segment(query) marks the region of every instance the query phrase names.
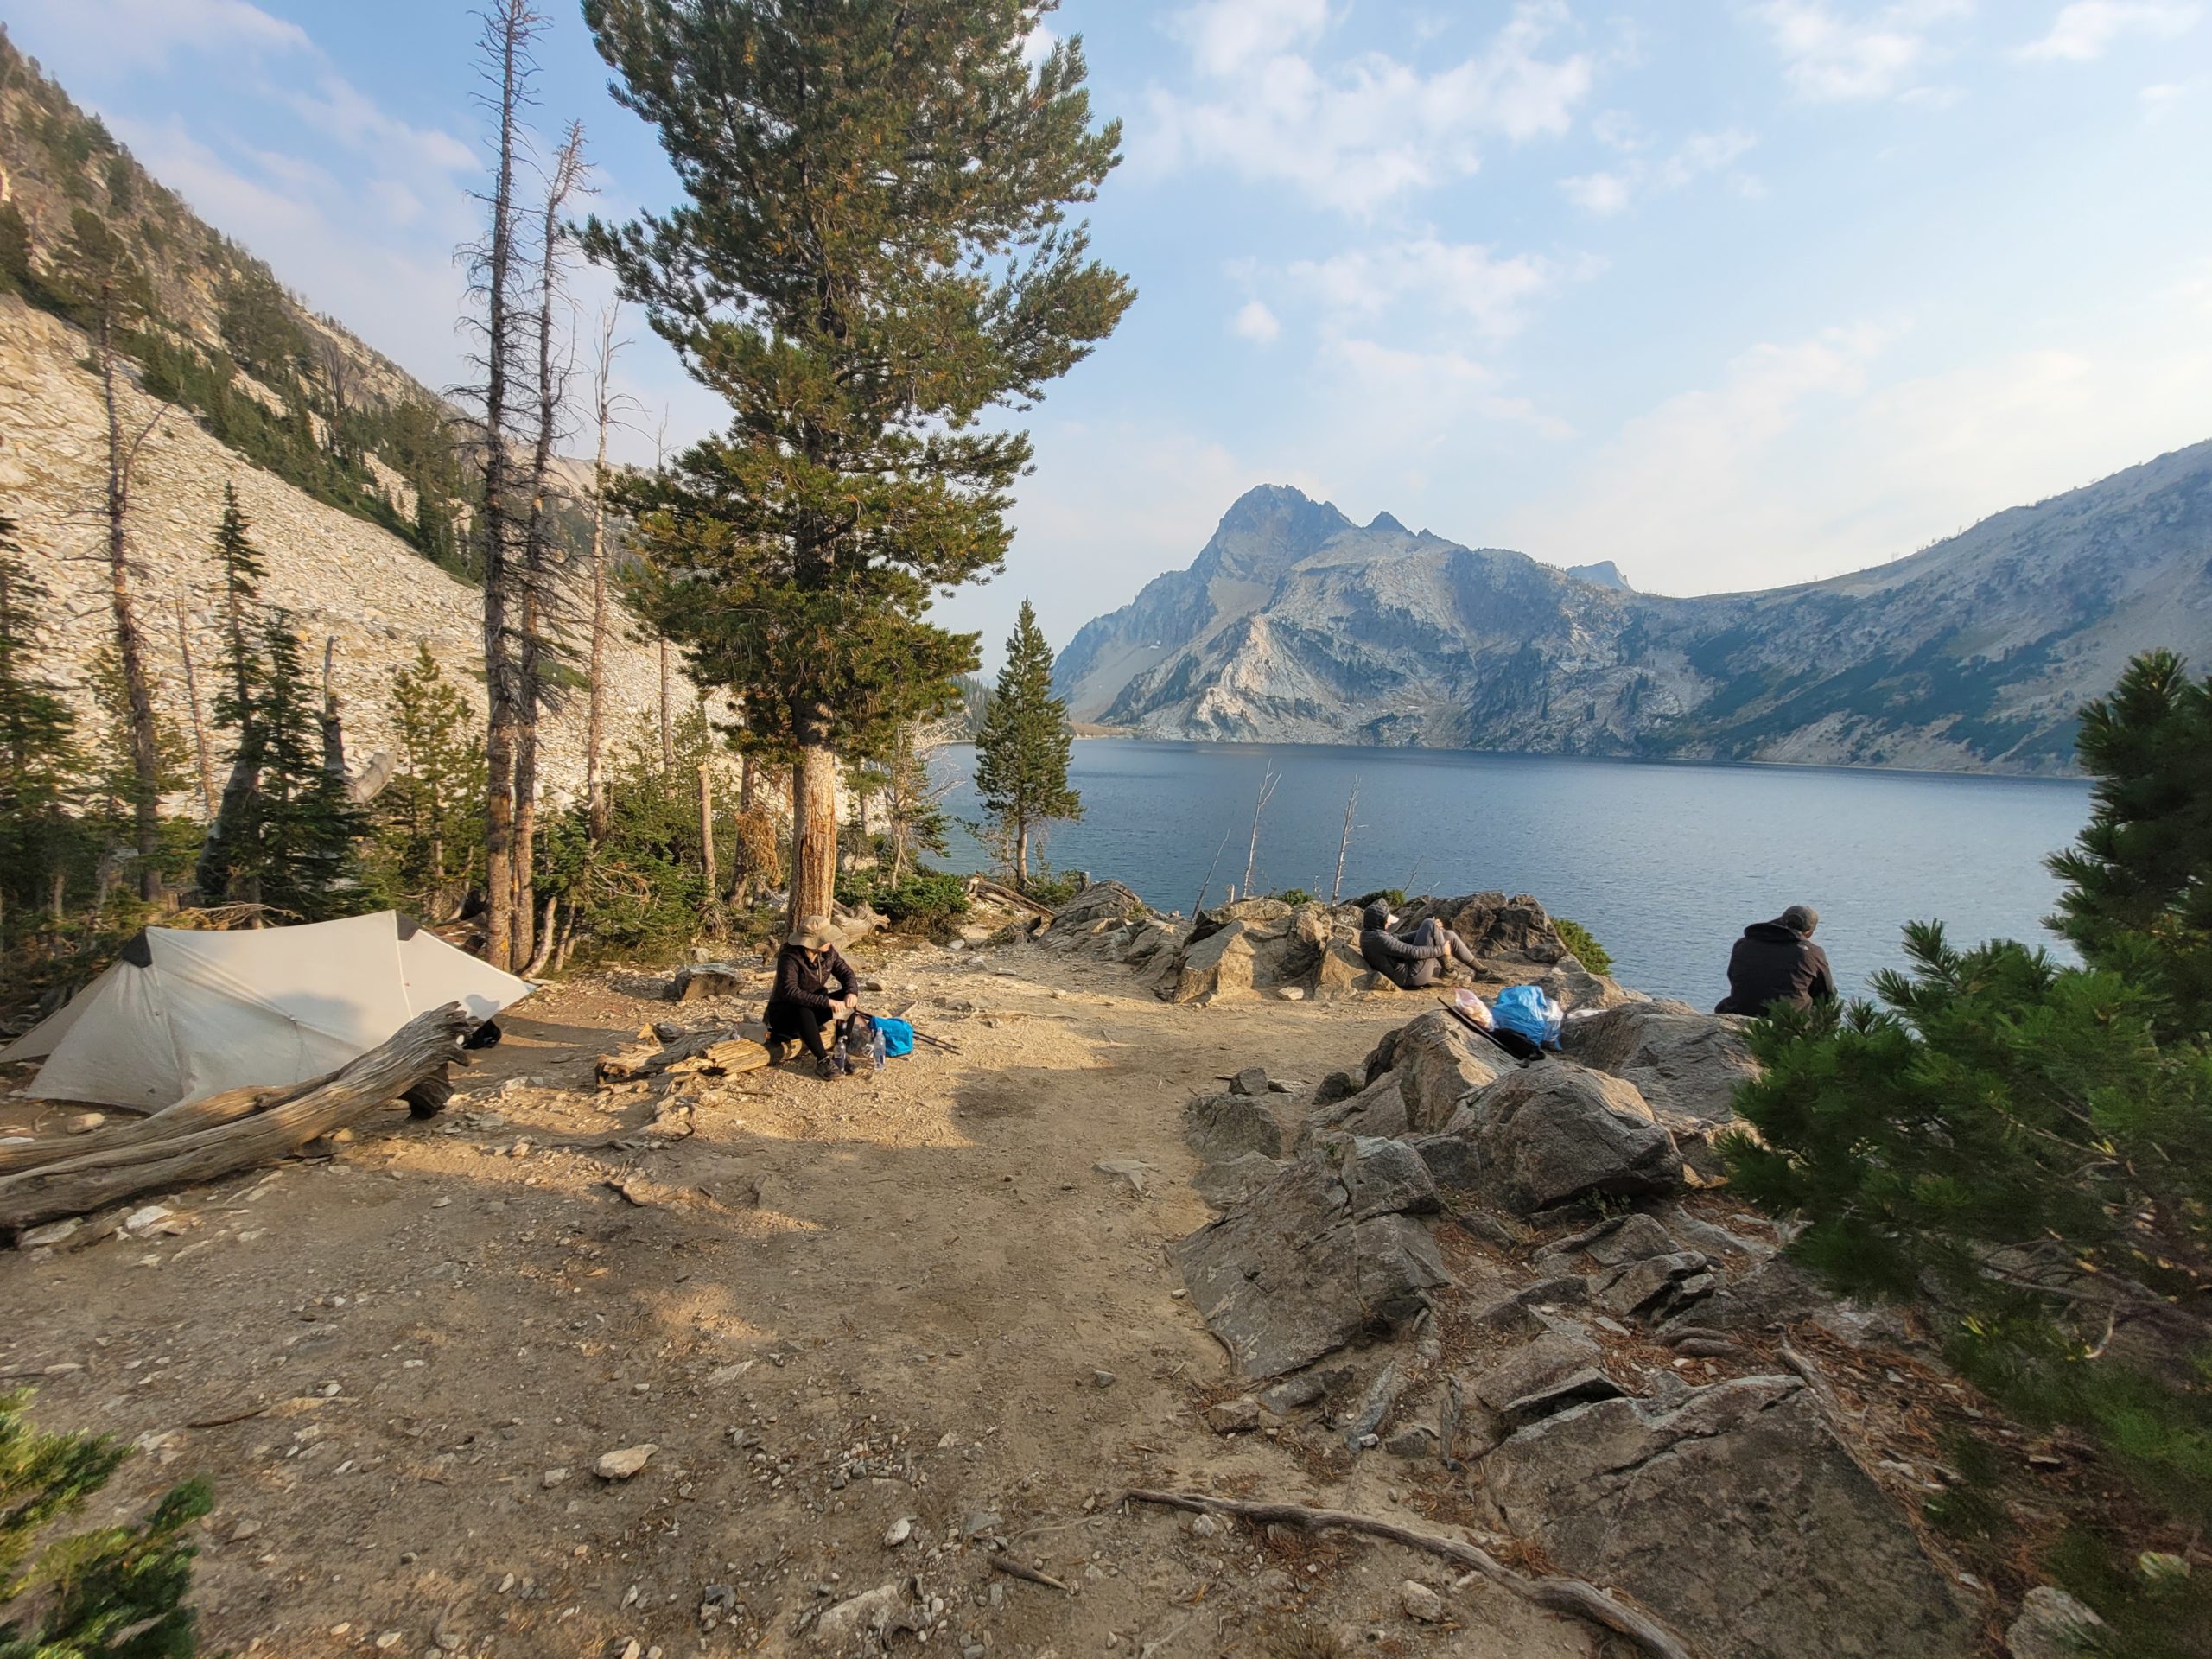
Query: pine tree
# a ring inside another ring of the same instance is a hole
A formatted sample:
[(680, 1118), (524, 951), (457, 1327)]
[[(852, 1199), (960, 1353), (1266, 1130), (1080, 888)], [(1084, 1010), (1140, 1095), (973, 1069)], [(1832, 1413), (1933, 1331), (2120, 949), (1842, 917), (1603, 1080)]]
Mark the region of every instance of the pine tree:
[(2212, 1020), (2212, 677), (2193, 683), (2176, 654), (2158, 650), (2134, 659), (2112, 694), (2083, 709), (2078, 746), (2082, 768), (2096, 779), (2092, 818), (2075, 845), (2049, 860), (2050, 869), (2069, 884), (2050, 923), (2091, 962), (2162, 986), (2170, 999), (2161, 1029), (2203, 1036)]
[(13, 519), (0, 515), (0, 898), (8, 913), (0, 922), (0, 944), (7, 938), (5, 922), (41, 904), (57, 906), (53, 892), (69, 828), (64, 813), (74, 793), (81, 758), (75, 741), (75, 715), (54, 683), (41, 677), (39, 659), (46, 645), (44, 609), (52, 594), (23, 558)]
[(1028, 855), (1033, 833), (1048, 822), (1081, 817), (1081, 798), (1066, 783), (1071, 739), (1064, 704), (1052, 691), (1052, 654), (1027, 599), (1022, 603), (977, 744), (976, 790), (1003, 836), (1017, 886), (1028, 881)]
[(1090, 200), (1117, 159), (1118, 126), (1092, 130), (1080, 41), (1064, 40), (1033, 66), (1027, 48), (1051, 0), (869, 0), (803, 9), (768, 1), (587, 0), (584, 13), (624, 104), (656, 125), (690, 202), (620, 227), (593, 221), (585, 238), (698, 378), (733, 406), (731, 429), (626, 492), (645, 565), (637, 597), (656, 625), (685, 643), (702, 683), (743, 693), (755, 733), (795, 755), (791, 913), (827, 912), (835, 874), (836, 754), (875, 749), (896, 723), (947, 707), (976, 645), (925, 620), (932, 594), (1000, 568), (1008, 541), (1008, 491), (1031, 459), (1026, 435), (976, 424), (994, 405), (1031, 404), (1110, 332), (1134, 296), (1121, 276), (1093, 259), (1067, 206)]
[(458, 895), (481, 874), (482, 854), (476, 804), (481, 801), (486, 779), (481, 737), (472, 734), (469, 706), (423, 644), (411, 664), (395, 675), (390, 705), (397, 751), (396, 774), (375, 803), (387, 886), (405, 905), (432, 919), (444, 919), (455, 912)]
[(260, 582), (266, 571), (233, 486), (226, 483), (223, 512), (213, 550), (222, 578), (223, 635), (219, 663), (220, 677), (213, 706), (214, 723), (232, 735), (232, 763), (216, 815), (203, 844), (196, 878), (203, 902), (257, 902), (252, 875), (234, 872), (227, 842), (232, 836), (253, 836), (259, 816), (257, 802), (264, 746), (258, 709), (265, 678), (258, 646)]
[(45, 1434), (31, 1427), (25, 1415), (28, 1394), (0, 1395), (0, 1655), (9, 1659), (188, 1659), (196, 1650), (194, 1611), (185, 1605), (194, 1553), (190, 1529), (213, 1506), (206, 1484), (195, 1480), (171, 1490), (143, 1521), (57, 1536), (54, 1527), (79, 1513), (130, 1452), (114, 1440), (83, 1433)]
[(346, 793), (345, 785), (324, 766), (320, 715), (289, 613), (277, 608), (265, 617), (261, 637), (266, 681), (255, 703), (263, 746), (261, 779), (251, 840), (233, 842), (233, 861), (251, 874), (264, 903), (311, 922), (347, 913), (359, 907), (358, 842), (366, 830), (363, 816)]

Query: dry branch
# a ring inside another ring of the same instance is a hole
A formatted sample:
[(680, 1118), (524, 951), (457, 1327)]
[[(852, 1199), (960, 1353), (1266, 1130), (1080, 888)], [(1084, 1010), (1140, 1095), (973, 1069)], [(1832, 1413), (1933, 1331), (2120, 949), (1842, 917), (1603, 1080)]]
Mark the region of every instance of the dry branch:
[(1333, 1528), (1368, 1534), (1426, 1552), (1468, 1568), (1523, 1599), (1548, 1611), (1588, 1619), (1627, 1638), (1653, 1659), (1694, 1659), (1691, 1649), (1658, 1622), (1585, 1580), (1562, 1577), (1532, 1578), (1510, 1568), (1481, 1548), (1460, 1540), (1421, 1532), (1374, 1517), (1285, 1503), (1234, 1500), (1198, 1494), (1131, 1489), (1125, 1500), (1197, 1511), (1208, 1511), (1237, 1516), (1259, 1525), (1278, 1523), (1304, 1529)]
[[(457, 1002), (413, 1017), (390, 1039), (332, 1073), (286, 1090), (237, 1090), (196, 1103), (200, 1108), (223, 1102), (232, 1116), (212, 1124), (198, 1120), (179, 1133), (181, 1121), (163, 1113), (113, 1133), (135, 1138), (86, 1152), (81, 1137), (67, 1147), (71, 1155), (0, 1179), (0, 1229), (17, 1229), (86, 1211), (143, 1192), (214, 1179), (281, 1157), (442, 1074), (448, 1065), (467, 1063), (459, 1043), (477, 1021)], [(145, 1135), (166, 1123), (170, 1132)]]

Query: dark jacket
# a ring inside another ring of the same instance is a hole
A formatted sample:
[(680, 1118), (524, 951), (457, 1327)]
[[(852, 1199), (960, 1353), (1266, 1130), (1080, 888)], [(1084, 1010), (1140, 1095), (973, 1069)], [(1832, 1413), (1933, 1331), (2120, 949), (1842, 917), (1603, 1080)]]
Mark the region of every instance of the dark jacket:
[[(808, 953), (798, 945), (787, 944), (780, 950), (776, 963), (775, 976), (767, 1003), (771, 1009), (780, 1004), (805, 1007), (824, 1016), (832, 1012), (836, 1000), (857, 991), (857, 976), (847, 960), (833, 947), (822, 953)], [(834, 997), (828, 988), (834, 980), (838, 988)]]
[(1380, 905), (1369, 906), (1363, 913), (1363, 928), (1358, 942), (1359, 953), (1369, 967), (1403, 988), (1408, 985), (1414, 963), (1445, 957), (1450, 948), (1445, 944), (1415, 945), (1387, 931), (1388, 911)]
[(1760, 1016), (1778, 1005), (1803, 1009), (1816, 1001), (1835, 1001), (1837, 993), (1828, 958), (1821, 946), (1777, 920), (1751, 925), (1733, 948), (1728, 970), (1731, 990), (1715, 1012)]

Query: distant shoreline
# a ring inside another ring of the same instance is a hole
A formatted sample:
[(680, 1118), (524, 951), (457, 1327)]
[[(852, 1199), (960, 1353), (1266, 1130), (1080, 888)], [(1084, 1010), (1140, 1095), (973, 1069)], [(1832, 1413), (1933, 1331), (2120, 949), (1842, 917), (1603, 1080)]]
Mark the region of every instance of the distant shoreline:
[(1391, 755), (1462, 756), (1496, 759), (1683, 768), (1700, 767), (1771, 772), (1842, 772), (1860, 775), (1980, 779), (2084, 787), (2089, 780), (2077, 772), (2062, 773), (1980, 769), (1892, 766), (1880, 765), (1732, 760), (1676, 756), (1592, 755), (1541, 751), (1448, 747), (1426, 746), (1210, 740), (1155, 736), (1130, 728), (1071, 721), (1071, 736), (1084, 741), (1117, 741), (1152, 744), (1167, 747), (1259, 751), (1262, 750), (1348, 751)]

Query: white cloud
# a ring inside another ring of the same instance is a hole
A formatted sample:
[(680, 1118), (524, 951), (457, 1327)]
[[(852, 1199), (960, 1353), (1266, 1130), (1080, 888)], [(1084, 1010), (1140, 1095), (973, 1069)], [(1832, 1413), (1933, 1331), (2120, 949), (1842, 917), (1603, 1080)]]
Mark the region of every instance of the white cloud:
[(1254, 299), (1248, 302), (1236, 315), (1231, 324), (1232, 331), (1239, 337), (1263, 344), (1274, 341), (1281, 334), (1281, 323), (1272, 310), (1261, 300)]
[(308, 126), (356, 151), (399, 166), (416, 166), (443, 173), (466, 173), (476, 169), (480, 160), (467, 142), (437, 128), (418, 128), (391, 116), (372, 99), (336, 73), (326, 72), (317, 77), (315, 90), (289, 89), (282, 94), (283, 100)]
[(2177, 39), (2195, 28), (2202, 11), (2198, 5), (2164, 0), (2071, 0), (2057, 12), (2046, 35), (2018, 48), (2014, 55), (2028, 61), (2088, 61), (2098, 59), (2123, 34), (2136, 33), (2163, 39)]
[(1526, 429), (1544, 439), (1560, 440), (1573, 435), (1569, 425), (1526, 397), (1509, 392), (1497, 371), (1457, 350), (1403, 349), (1358, 337), (1332, 340), (1323, 350), (1323, 367), (1338, 374), (1349, 408), (1359, 411), (1357, 443), (1371, 453), (1380, 450), (1400, 460), (1441, 450), (1456, 454), (1465, 448), (1467, 426), (1478, 421)]
[(1973, 0), (1902, 0), (1854, 10), (1827, 0), (1753, 0), (1747, 12), (1766, 26), (1783, 60), (1786, 78), (1797, 94), (1815, 102), (1875, 99), (1926, 91), (1919, 78), (1946, 54), (1934, 36), (1942, 25), (1969, 14)]
[(1337, 332), (1404, 308), (1433, 333), (1440, 320), (1463, 320), (1482, 338), (1502, 340), (1522, 331), (1529, 303), (1557, 285), (1564, 275), (1552, 261), (1526, 254), (1501, 257), (1482, 245), (1450, 243), (1429, 235), (1376, 245), (1357, 247), (1324, 259), (1294, 262), (1286, 272), (1290, 282), (1320, 303), (1328, 328)]
[(1132, 157), (1141, 168), (1163, 173), (1196, 166), (1222, 167), (1247, 179), (1292, 184), (1329, 207), (1363, 215), (1408, 193), (1433, 188), (1478, 170), (1482, 143), (1498, 137), (1515, 143), (1565, 132), (1592, 85), (1592, 65), (1582, 53), (1547, 55), (1551, 38), (1570, 21), (1563, 0), (1522, 0), (1484, 48), (1433, 73), (1379, 52), (1325, 64), (1311, 53), (1332, 21), (1325, 0), (1206, 0), (1178, 14), (1170, 27), (1192, 45), (1194, 70), (1208, 89), (1196, 96), (1154, 88), (1149, 99), (1150, 122), (1135, 138)]
[(63, 35), (98, 51), (108, 60), (140, 67), (163, 64), (179, 48), (210, 54), (314, 52), (308, 35), (296, 23), (277, 18), (244, 0), (70, 0), (41, 22), (42, 30)]
[(1623, 212), (1637, 195), (1651, 191), (1680, 189), (1707, 175), (1727, 168), (1757, 144), (1756, 136), (1735, 128), (1720, 131), (1692, 135), (1667, 156), (1656, 160), (1635, 154), (1620, 168), (1561, 180), (1561, 188), (1574, 204), (1596, 216), (1605, 217)]
[(1829, 576), (1889, 562), (2006, 508), (2046, 498), (2204, 437), (2202, 387), (2212, 380), (2212, 262), (2133, 304), (2054, 323), (1988, 357), (1931, 365), (1942, 343), (1886, 323), (1863, 323), (1743, 353), (1711, 386), (1682, 392), (1626, 423), (1559, 486), (1516, 506), (1505, 524), (1510, 544), (1560, 564), (1613, 556), (1647, 592), (1705, 592), (1764, 587)]
[(1256, 61), (1318, 37), (1329, 22), (1328, 0), (1203, 0), (1168, 20), (1169, 31), (1191, 44), (1197, 66), (1203, 73), (1213, 76), (1235, 75)]

